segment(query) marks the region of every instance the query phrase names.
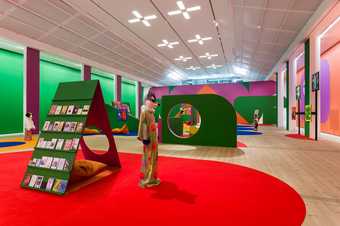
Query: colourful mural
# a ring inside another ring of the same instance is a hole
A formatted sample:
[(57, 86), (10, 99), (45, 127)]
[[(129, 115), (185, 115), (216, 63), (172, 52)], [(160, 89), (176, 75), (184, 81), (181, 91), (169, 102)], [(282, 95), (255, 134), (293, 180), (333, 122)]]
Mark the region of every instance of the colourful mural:
[[(340, 136), (340, 98), (339, 100), (340, 92), (339, 88), (340, 86), (340, 66), (338, 62), (338, 58), (336, 58), (340, 56), (340, 46), (339, 44), (323, 53), (321, 57), (320, 74), (320, 105), (321, 103), (320, 114), (321, 132)], [(298, 62), (297, 85), (302, 85), (300, 106), (300, 110), (304, 112), (304, 98), (305, 94), (304, 87), (305, 82), (304, 79), (304, 61)], [(303, 128), (304, 123), (304, 119), (305, 118), (301, 117), (301, 127)]]
[[(241, 99), (246, 100), (246, 97), (263, 96), (274, 96), (276, 91), (276, 85), (274, 81), (259, 81), (257, 82), (249, 82), (220, 84), (198, 85), (191, 85), (175, 86), (153, 87), (150, 91), (152, 92), (159, 98), (166, 95), (183, 95), (206, 94), (215, 94), (223, 97), (231, 103), (234, 104), (238, 97), (244, 97)], [(241, 124), (245, 124), (252, 123), (251, 119), (249, 119), (250, 109), (253, 113), (257, 105), (255, 103), (254, 109), (244, 108), (239, 112), (236, 112), (237, 116), (237, 122)], [(275, 111), (275, 106), (269, 106), (270, 111)], [(276, 113), (274, 118), (269, 119), (270, 122), (276, 121)], [(259, 102), (259, 108), (265, 106)], [(267, 109), (263, 109), (263, 113), (269, 110)]]

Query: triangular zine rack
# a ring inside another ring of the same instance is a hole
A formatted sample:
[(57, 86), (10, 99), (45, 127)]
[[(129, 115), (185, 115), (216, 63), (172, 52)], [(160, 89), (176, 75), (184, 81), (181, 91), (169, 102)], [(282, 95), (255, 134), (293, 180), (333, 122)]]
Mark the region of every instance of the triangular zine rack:
[[(92, 80), (90, 81), (60, 83), (57, 90), (39, 137), (21, 184), (22, 187), (61, 195), (67, 192), (72, 169), (79, 147), (81, 147), (85, 159), (104, 163), (113, 168), (120, 168), (121, 166), (114, 139), (112, 135), (109, 121), (105, 107), (99, 80)], [(103, 154), (97, 154), (91, 151), (85, 143), (82, 135), (84, 127), (95, 126), (100, 129), (102, 133), (106, 135), (110, 146), (108, 151)]]

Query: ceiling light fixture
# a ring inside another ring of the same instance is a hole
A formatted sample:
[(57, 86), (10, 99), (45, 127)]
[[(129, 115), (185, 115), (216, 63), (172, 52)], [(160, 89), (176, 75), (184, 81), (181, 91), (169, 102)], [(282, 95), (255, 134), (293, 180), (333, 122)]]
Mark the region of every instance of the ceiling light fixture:
[(219, 23), (215, 20), (213, 20), (214, 25), (217, 27), (219, 26)]
[(180, 10), (176, 10), (168, 12), (169, 17), (170, 16), (182, 14), (185, 19), (190, 19), (191, 17), (189, 13), (190, 12), (197, 11), (201, 9), (201, 7), (199, 6), (195, 6), (187, 8), (186, 7), (182, 1), (178, 1), (176, 2), (179, 9)]
[(179, 74), (172, 72), (168, 74), (168, 77), (174, 80), (179, 81), (177, 80), (182, 80), (182, 78)]
[(179, 61), (186, 62), (187, 60), (191, 60), (193, 58), (191, 57), (185, 57), (181, 56), (179, 57), (174, 59), (175, 61)]
[(216, 69), (222, 67), (222, 65), (218, 65), (212, 64), (212, 65), (205, 67), (211, 69)]
[(211, 54), (207, 52), (205, 55), (199, 56), (201, 58), (206, 58), (210, 60), (211, 59), (214, 57), (217, 57), (219, 55), (217, 54)]
[(131, 19), (127, 22), (132, 23), (142, 22), (145, 26), (149, 27), (152, 25), (149, 22), (149, 20), (152, 20), (157, 18), (157, 16), (155, 15), (150, 15), (143, 17), (138, 11), (134, 10), (133, 12), (132, 10), (132, 14), (137, 18)]
[(239, 67), (240, 66), (233, 66), (233, 71), (237, 74), (243, 75), (247, 75), (249, 71), (248, 69)]
[(200, 69), (200, 67), (191, 66), (185, 69), (189, 70), (193, 70), (194, 71)]
[(167, 47), (172, 49), (174, 45), (178, 45), (180, 43), (176, 41), (177, 42), (170, 42), (166, 40), (162, 40), (163, 43), (159, 44), (158, 43), (158, 47)]
[(200, 45), (203, 45), (205, 40), (206, 41), (213, 39), (211, 38), (213, 37), (203, 37), (203, 39), (200, 35), (196, 34), (198, 35), (195, 35), (195, 39), (188, 40), (189, 44), (190, 43), (198, 42)]

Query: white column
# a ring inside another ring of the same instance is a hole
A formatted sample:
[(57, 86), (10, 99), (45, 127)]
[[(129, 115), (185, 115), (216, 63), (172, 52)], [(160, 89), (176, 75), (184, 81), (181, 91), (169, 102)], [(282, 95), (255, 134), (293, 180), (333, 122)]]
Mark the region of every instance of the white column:
[(283, 129), (285, 128), (284, 121), (284, 91), (285, 93), (284, 86), (284, 78), (283, 74), (281, 70), (279, 70), (278, 75), (278, 127)]
[[(320, 72), (320, 40), (319, 36), (315, 35), (310, 37), (310, 87), (312, 87), (312, 75), (317, 72)], [(319, 90), (317, 103), (318, 105), (318, 109), (317, 116), (318, 126), (317, 124), (318, 130), (318, 137), (320, 137), (320, 121), (321, 117), (320, 116), (321, 112), (321, 108), (320, 101), (321, 93)], [(315, 116), (312, 116), (312, 121), (310, 125), (310, 136), (311, 138), (315, 138)], [(312, 92), (312, 88), (310, 89), (311, 95), (311, 100), (312, 110), (314, 113), (315, 109), (315, 92)]]
[[(292, 109), (293, 107), (297, 107), (296, 94), (296, 77), (297, 67), (296, 58), (294, 54), (289, 60), (289, 77), (290, 75), (289, 82), (289, 108), (291, 113), (292, 113)], [(295, 132), (296, 130), (296, 120), (292, 120), (292, 116), (290, 114), (289, 119), (289, 131), (291, 132)]]

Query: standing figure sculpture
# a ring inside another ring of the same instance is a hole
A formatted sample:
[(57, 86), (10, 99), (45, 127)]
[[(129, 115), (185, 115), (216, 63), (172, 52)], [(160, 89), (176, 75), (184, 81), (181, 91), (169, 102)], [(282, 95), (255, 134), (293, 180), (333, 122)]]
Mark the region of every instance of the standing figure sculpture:
[(156, 101), (155, 94), (149, 93), (145, 101), (145, 105), (142, 106), (139, 122), (138, 135), (137, 139), (143, 142), (143, 153), (141, 171), (141, 179), (139, 184), (142, 188), (156, 186), (160, 184), (160, 180), (157, 176), (158, 146), (157, 125), (155, 119), (154, 112), (155, 114), (155, 108), (159, 105)]

